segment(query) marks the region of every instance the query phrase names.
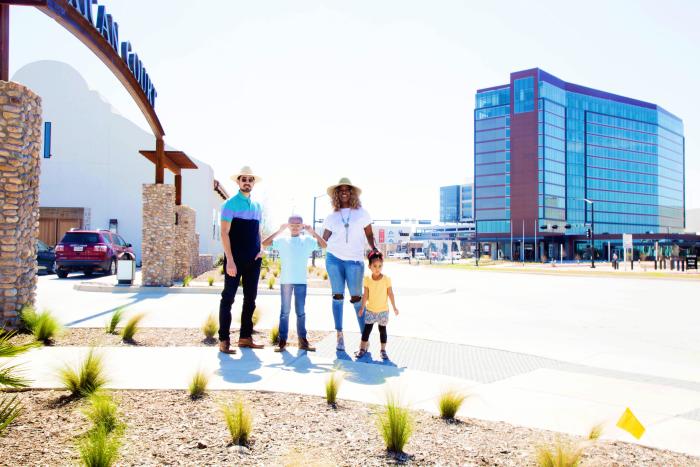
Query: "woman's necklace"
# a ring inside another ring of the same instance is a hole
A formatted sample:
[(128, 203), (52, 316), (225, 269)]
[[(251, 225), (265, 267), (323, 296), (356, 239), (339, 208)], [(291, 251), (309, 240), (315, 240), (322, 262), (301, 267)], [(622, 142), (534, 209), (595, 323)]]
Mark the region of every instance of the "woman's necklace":
[(348, 243), (349, 239), (349, 224), (352, 210), (350, 208), (349, 210), (347, 219), (343, 216), (341, 208), (340, 215), (345, 229), (346, 237), (346, 243)]

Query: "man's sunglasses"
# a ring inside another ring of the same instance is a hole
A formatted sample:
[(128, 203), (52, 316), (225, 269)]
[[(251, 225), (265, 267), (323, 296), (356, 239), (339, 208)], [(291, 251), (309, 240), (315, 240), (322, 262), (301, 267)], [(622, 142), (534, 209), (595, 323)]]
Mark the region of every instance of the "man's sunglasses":
[(247, 177), (241, 176), (243, 177), (239, 177), (239, 180), (244, 183), (251, 182), (255, 182), (255, 178), (253, 177)]

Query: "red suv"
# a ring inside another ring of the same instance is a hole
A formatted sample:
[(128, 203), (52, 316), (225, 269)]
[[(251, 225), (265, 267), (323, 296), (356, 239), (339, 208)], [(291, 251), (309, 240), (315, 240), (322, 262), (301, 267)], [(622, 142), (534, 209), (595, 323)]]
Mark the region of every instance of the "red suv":
[(56, 264), (56, 273), (59, 278), (66, 278), (69, 272), (81, 271), (86, 275), (90, 275), (95, 271), (101, 271), (109, 275), (115, 274), (117, 270), (117, 260), (122, 259), (135, 259), (132, 245), (124, 241), (118, 234), (105, 230), (72, 230), (65, 233), (64, 238), (55, 246)]

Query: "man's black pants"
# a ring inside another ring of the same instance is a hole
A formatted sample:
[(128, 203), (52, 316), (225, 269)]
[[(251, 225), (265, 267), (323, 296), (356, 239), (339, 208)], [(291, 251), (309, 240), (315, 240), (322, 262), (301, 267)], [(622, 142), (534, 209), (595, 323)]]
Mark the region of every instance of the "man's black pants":
[(255, 302), (257, 295), (257, 291), (262, 259), (258, 259), (242, 264), (236, 263), (237, 273), (235, 277), (229, 276), (226, 272), (226, 259), (224, 263), (225, 282), (220, 303), (219, 316), (219, 341), (229, 340), (230, 328), (232, 319), (231, 310), (241, 279), (243, 280), (243, 293), (244, 297), (241, 315), (241, 319), (240, 338), (251, 338), (253, 329), (252, 317), (256, 306)]

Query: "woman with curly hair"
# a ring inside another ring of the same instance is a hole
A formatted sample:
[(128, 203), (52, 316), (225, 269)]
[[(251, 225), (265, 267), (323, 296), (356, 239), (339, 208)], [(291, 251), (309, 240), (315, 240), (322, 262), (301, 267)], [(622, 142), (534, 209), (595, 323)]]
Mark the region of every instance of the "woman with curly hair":
[(323, 237), (327, 242), (326, 267), (331, 284), (332, 294), (332, 308), (337, 336), (337, 351), (345, 351), (343, 332), (343, 301), (346, 286), (358, 321), (360, 332), (364, 331), (364, 316), (357, 315), (361, 306), (364, 269), (365, 246), (367, 242), (372, 250), (377, 252), (372, 231), (370, 215), (362, 208), (359, 196), (362, 190), (351, 183), (349, 179), (344, 177), (336, 184), (326, 189), (332, 204), (333, 212), (325, 218), (323, 225), (324, 230)]

